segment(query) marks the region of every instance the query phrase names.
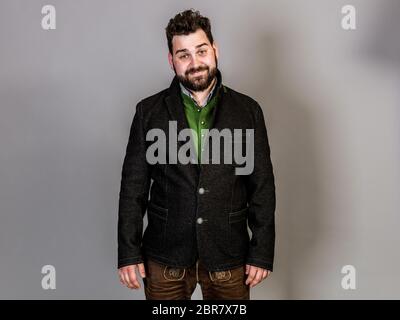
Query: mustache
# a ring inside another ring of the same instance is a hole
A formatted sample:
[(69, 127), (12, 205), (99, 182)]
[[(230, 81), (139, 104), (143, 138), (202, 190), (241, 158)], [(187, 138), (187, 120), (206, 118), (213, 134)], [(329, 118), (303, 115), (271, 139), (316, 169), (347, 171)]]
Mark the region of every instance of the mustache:
[(201, 71), (209, 71), (209, 67), (207, 66), (201, 66), (197, 68), (192, 68), (186, 71), (185, 73), (186, 77), (187, 75)]

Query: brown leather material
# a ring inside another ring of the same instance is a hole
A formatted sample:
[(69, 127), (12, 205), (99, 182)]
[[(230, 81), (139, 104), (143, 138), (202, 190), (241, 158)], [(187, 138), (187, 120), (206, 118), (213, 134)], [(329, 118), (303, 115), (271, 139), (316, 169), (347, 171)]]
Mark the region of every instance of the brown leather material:
[(246, 279), (245, 266), (240, 266), (232, 269), (221, 271), (208, 271), (198, 259), (193, 266), (186, 268), (180, 268), (164, 265), (149, 259), (145, 261), (146, 276), (143, 280), (146, 300), (191, 300), (191, 297), (196, 287), (197, 283), (199, 283), (204, 300), (250, 300), (250, 286), (245, 284)]

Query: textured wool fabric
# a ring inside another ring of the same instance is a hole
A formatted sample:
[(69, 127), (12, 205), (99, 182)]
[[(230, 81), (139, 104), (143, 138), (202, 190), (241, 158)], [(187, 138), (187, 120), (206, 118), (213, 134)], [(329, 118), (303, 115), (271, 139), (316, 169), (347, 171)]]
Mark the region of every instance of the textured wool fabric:
[[(218, 93), (218, 102), (213, 111), (213, 120), (209, 127), (219, 130), (228, 129), (254, 129), (254, 170), (248, 175), (236, 175), (235, 169), (241, 165), (235, 162), (218, 164), (168, 163), (149, 164), (146, 159), (146, 151), (151, 142), (145, 139), (148, 131), (154, 128), (160, 129), (167, 134), (167, 143), (169, 132), (169, 121), (176, 121), (178, 131), (190, 128), (185, 115), (178, 78), (174, 77), (170, 87), (139, 102), (132, 123), (122, 170), (119, 204), (118, 233), (118, 267), (144, 262), (145, 257), (165, 265), (180, 267), (191, 267), (199, 258), (208, 271), (222, 271), (241, 266), (246, 263), (273, 271), (275, 232), (275, 184), (266, 127), (262, 110), (258, 103), (250, 97), (224, 86)], [(147, 211), (148, 225), (143, 235), (143, 218)], [(250, 240), (247, 228), (247, 223), (253, 234)], [(220, 154), (223, 155), (224, 147), (221, 142)], [(185, 141), (178, 141), (178, 146), (184, 145)], [(217, 75), (222, 79), (219, 69)]]

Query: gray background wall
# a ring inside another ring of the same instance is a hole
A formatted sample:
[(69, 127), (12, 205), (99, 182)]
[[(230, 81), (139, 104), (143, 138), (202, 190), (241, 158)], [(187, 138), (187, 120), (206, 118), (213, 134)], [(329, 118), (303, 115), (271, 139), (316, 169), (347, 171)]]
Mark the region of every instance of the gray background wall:
[[(144, 299), (143, 291), (132, 291), (121, 286), (116, 273), (116, 227), (120, 173), (131, 121), (139, 100), (168, 86), (173, 76), (167, 62), (167, 49), (164, 29), (171, 16), (192, 6), (211, 19), (214, 35), (220, 46), (220, 68), (227, 85), (256, 99), (263, 107), (269, 134), (277, 189), (277, 237), (275, 270), (271, 277), (252, 290), (252, 299), (338, 299), (400, 298), (399, 207), (400, 172), (399, 77), (399, 1), (358, 0), (344, 1), (322, 0), (282, 1), (144, 1), (33, 1), (1, 0), (0, 8), (0, 299)], [(41, 28), (41, 7), (47, 4), (55, 5), (57, 12), (57, 30), (46, 31)], [(346, 31), (341, 28), (341, 6), (351, 4), (357, 8), (357, 30)], [(41, 268), (48, 264), (56, 266), (57, 290), (43, 290)], [(356, 268), (356, 290), (345, 290), (341, 287), (342, 267), (348, 263)], [(198, 287), (193, 298), (202, 299)]]

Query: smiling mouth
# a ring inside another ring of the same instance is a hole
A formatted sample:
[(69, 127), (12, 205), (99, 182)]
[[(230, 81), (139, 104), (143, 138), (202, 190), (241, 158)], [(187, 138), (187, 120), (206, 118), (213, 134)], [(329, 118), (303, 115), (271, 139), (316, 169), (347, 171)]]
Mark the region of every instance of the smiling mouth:
[(202, 71), (197, 71), (193, 73), (190, 74), (193, 76), (195, 76), (201, 74), (207, 70), (200, 70)]

